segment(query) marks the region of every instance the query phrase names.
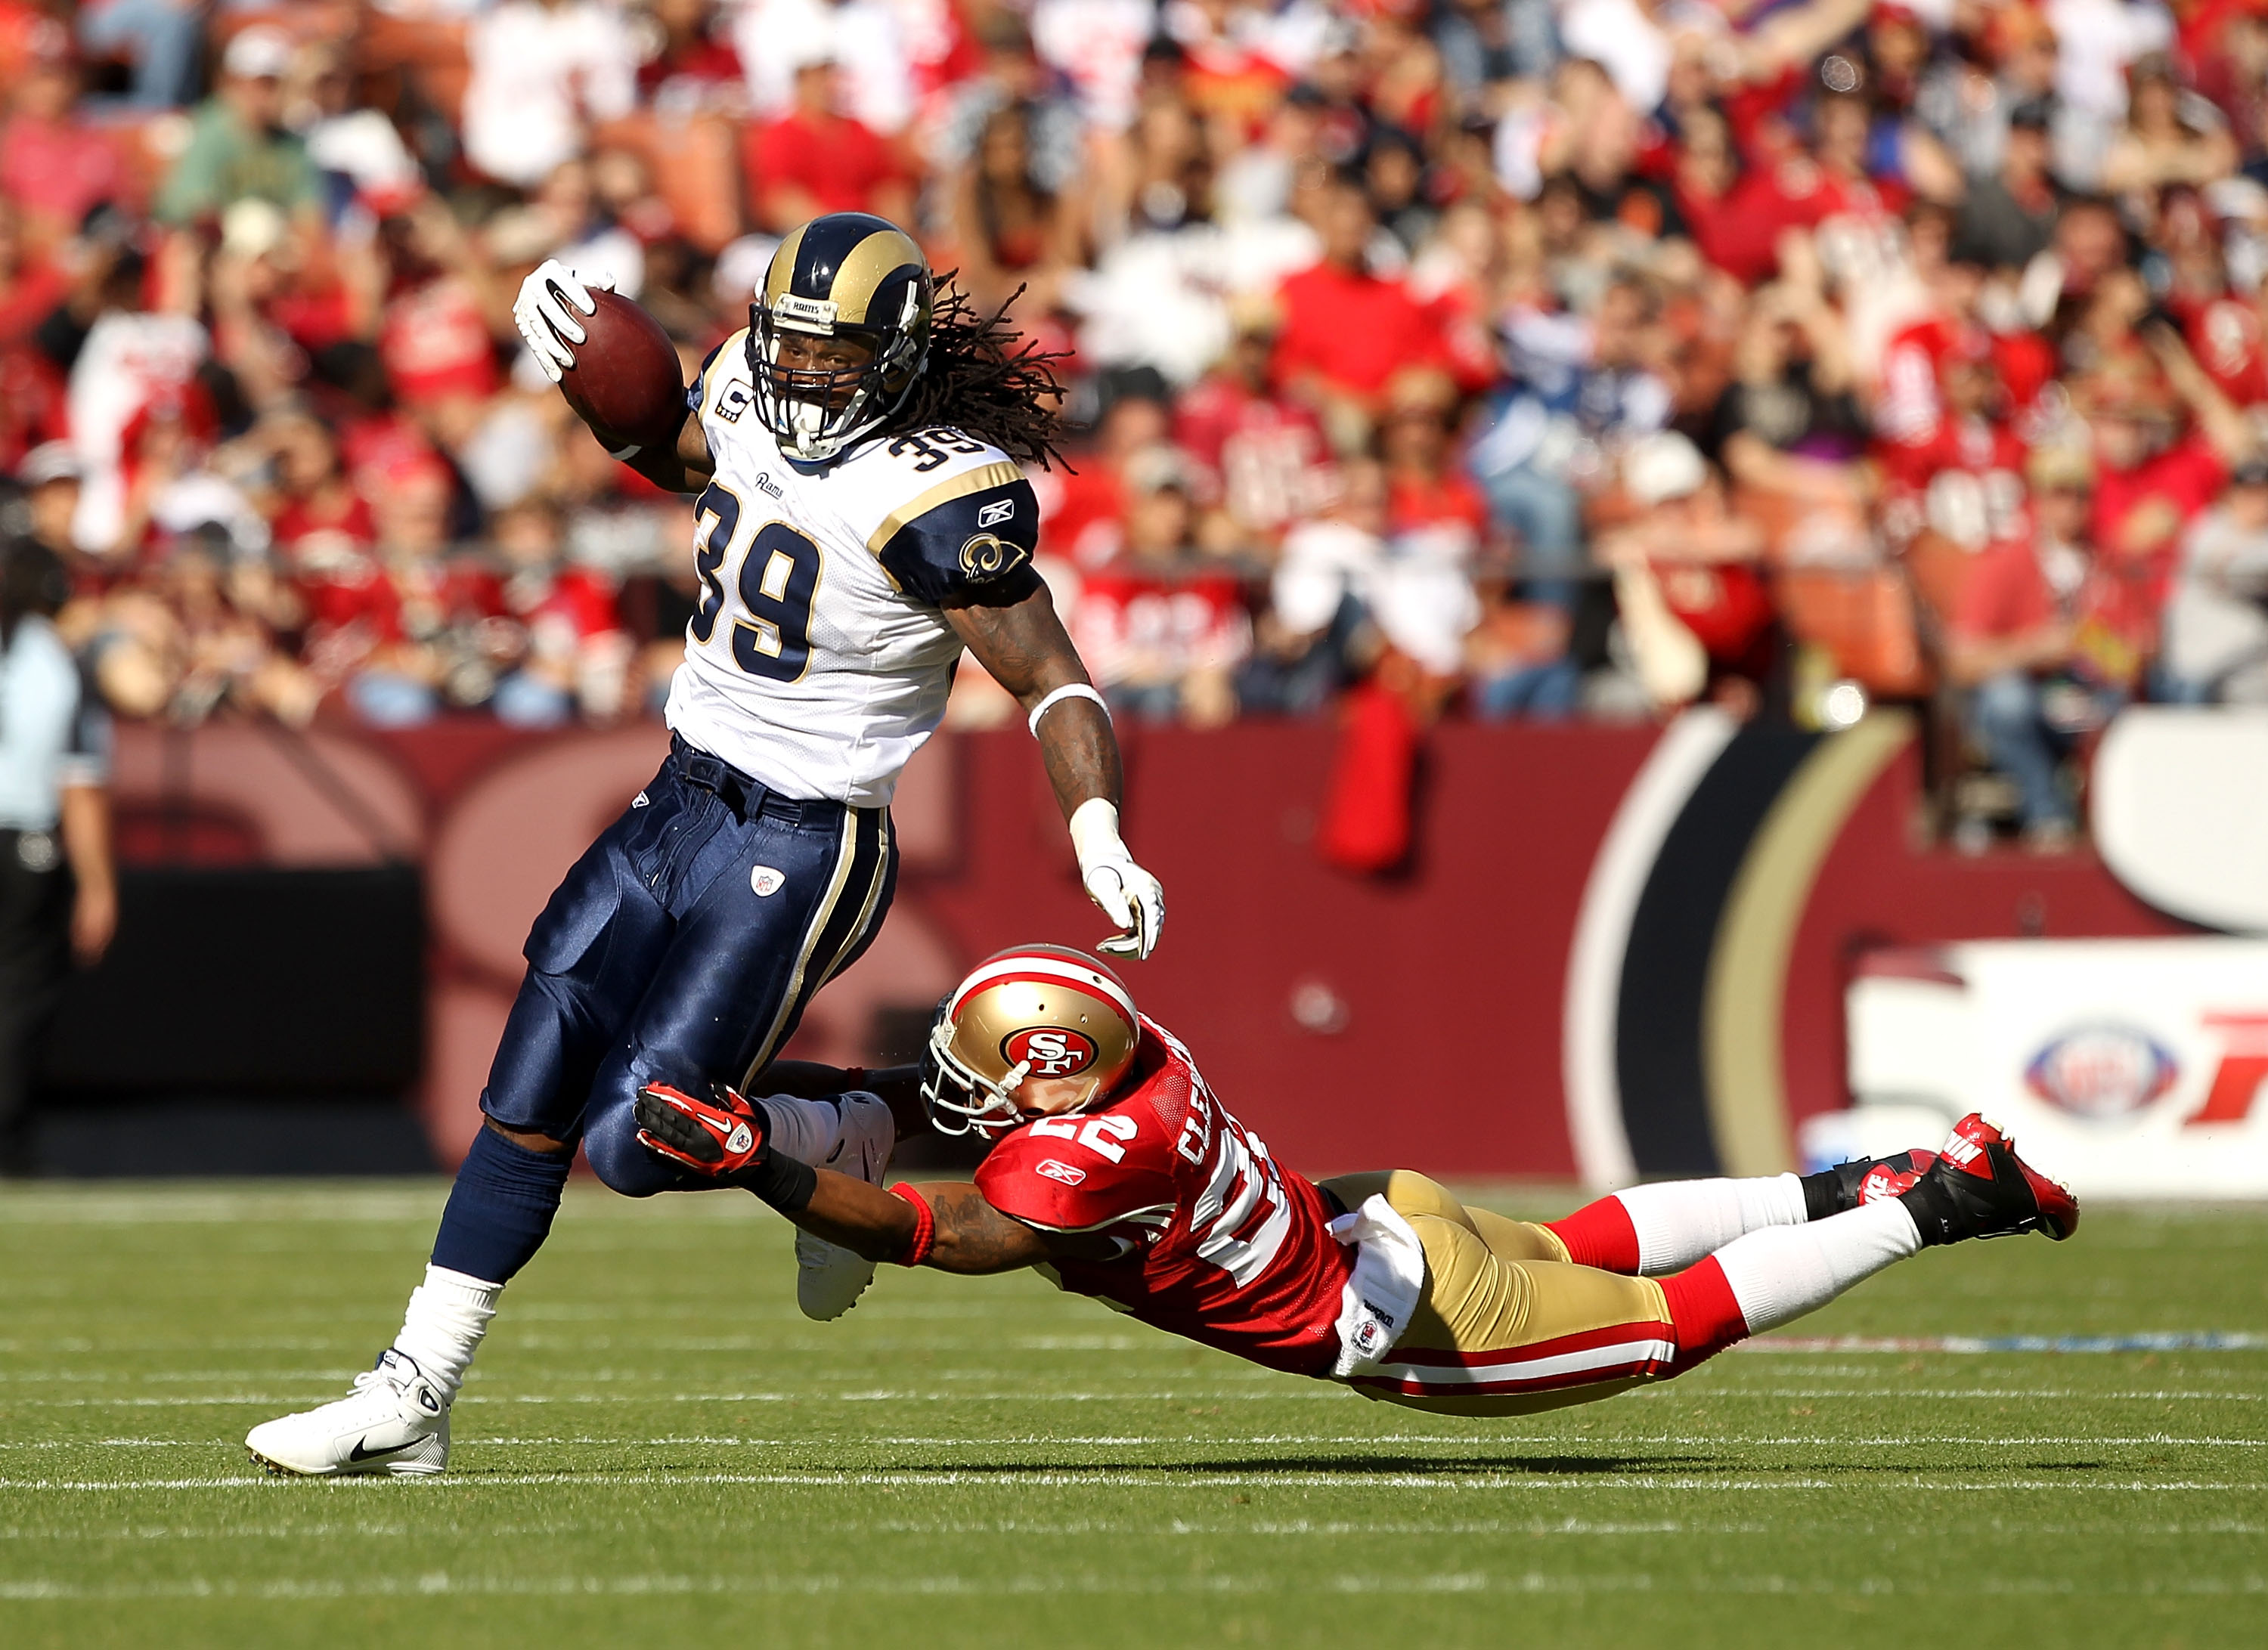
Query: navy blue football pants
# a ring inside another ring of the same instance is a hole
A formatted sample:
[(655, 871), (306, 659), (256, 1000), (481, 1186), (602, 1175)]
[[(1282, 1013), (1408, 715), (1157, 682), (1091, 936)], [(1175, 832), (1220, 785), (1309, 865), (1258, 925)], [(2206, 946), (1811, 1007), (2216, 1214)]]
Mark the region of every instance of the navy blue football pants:
[(524, 950), (528, 962), (480, 1104), (498, 1124), (581, 1144), (593, 1169), (609, 1188), (634, 1197), (709, 1184), (637, 1143), (632, 1108), (640, 1087), (658, 1082), (704, 1096), (714, 1081), (743, 1085), (785, 1044), (812, 994), (860, 955), (880, 926), (894, 894), (897, 856), (887, 811), (784, 798), (677, 739), (656, 778), (576, 863), (532, 929)]

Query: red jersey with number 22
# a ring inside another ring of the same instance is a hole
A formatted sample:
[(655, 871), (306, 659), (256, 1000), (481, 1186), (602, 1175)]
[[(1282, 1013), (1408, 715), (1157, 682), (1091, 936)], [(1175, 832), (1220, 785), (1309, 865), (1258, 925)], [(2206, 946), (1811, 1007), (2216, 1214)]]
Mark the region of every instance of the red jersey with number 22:
[(1340, 1348), (1336, 1325), (1355, 1255), (1327, 1230), (1335, 1212), (1312, 1182), (1273, 1162), (1264, 1145), (1214, 1098), (1179, 1041), (1145, 1017), (1140, 1047), (1123, 1097), (1105, 1108), (1028, 1123), (1000, 1140), (976, 1172), (976, 1186), (995, 1209), (1044, 1232), (1097, 1234), (1116, 1241), (1119, 1253), (1109, 1261), (1058, 1261), (1052, 1268), (1065, 1291), (1094, 1296), (1151, 1325), (1278, 1370), (1313, 1376), (1329, 1374)]

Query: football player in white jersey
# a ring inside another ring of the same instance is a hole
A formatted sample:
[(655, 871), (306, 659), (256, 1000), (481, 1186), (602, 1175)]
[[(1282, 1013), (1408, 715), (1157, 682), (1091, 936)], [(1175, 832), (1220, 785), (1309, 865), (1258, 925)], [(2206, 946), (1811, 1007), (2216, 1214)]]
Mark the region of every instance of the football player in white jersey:
[[(779, 247), (749, 320), (705, 362), (674, 445), (615, 453), (659, 485), (699, 495), (694, 549), (702, 596), (666, 706), (673, 748), (655, 778), (572, 868), (527, 937), (526, 973), (480, 1101), (486, 1121), (456, 1178), (426, 1273), (395, 1340), (344, 1400), (257, 1426), (247, 1440), (255, 1459), (277, 1472), (431, 1474), (446, 1465), (449, 1408), (503, 1289), (547, 1236), (578, 1144), (601, 1180), (632, 1197), (714, 1185), (638, 1145), (632, 1105), (644, 1087), (705, 1095), (719, 1084), (758, 1091), (813, 992), (859, 956), (888, 909), (897, 859), (887, 809), (900, 770), (940, 722), (955, 661), (965, 648), (1026, 707), (1089, 893), (1121, 931), (1104, 948), (1140, 958), (1155, 945), (1164, 910), (1159, 883), (1131, 859), (1116, 828), (1122, 766), (1108, 718), (1034, 569), (1036, 500), (1019, 466), (1049, 456), (1059, 391), (1043, 357), (1010, 351), (1013, 335), (937, 286), (917, 243), (884, 219), (837, 213), (806, 224)], [(856, 1093), (773, 1103), (780, 1148), (880, 1183), (896, 1132), (887, 1105)], [(532, 273), (515, 308), (524, 336), (556, 382), (598, 307), (587, 284), (555, 261)], [(799, 1235), (799, 1301), (815, 1318), (845, 1311), (873, 1276), (873, 1263), (809, 1234)]]

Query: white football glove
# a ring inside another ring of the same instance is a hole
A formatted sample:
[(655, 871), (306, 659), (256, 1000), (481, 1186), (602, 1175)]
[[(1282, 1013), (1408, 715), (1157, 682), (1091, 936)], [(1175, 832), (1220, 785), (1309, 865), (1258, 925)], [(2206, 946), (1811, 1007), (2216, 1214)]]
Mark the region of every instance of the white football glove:
[(1166, 914), (1162, 888), (1156, 878), (1136, 863), (1119, 835), (1117, 807), (1100, 798), (1083, 802), (1071, 816), (1069, 826), (1084, 885), (1092, 900), (1123, 932), (1099, 943), (1098, 951), (1145, 960), (1156, 946)]
[(572, 346), (585, 342), (587, 335), (576, 318), (578, 309), (584, 316), (594, 313), (597, 306), (590, 293), (594, 290), (614, 291), (615, 282), (611, 274), (582, 277), (556, 260), (546, 260), (523, 281), (513, 307), (513, 318), (519, 332), (549, 379), (556, 385), (576, 363)]

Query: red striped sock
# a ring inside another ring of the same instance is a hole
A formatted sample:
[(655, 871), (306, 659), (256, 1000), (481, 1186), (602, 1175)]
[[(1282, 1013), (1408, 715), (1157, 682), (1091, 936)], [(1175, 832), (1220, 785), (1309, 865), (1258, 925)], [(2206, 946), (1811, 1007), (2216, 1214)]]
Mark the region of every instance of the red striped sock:
[(1677, 1369), (1680, 1374), (1743, 1338), (1750, 1332), (1742, 1308), (1723, 1269), (1714, 1257), (1706, 1258), (1681, 1272), (1660, 1279), (1678, 1344)]
[(1640, 1251), (1637, 1231), (1624, 1204), (1609, 1195), (1546, 1226), (1567, 1248), (1571, 1262), (1631, 1277), (1639, 1274)]

